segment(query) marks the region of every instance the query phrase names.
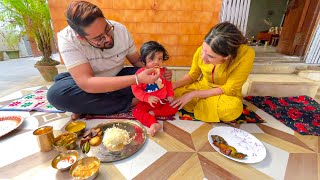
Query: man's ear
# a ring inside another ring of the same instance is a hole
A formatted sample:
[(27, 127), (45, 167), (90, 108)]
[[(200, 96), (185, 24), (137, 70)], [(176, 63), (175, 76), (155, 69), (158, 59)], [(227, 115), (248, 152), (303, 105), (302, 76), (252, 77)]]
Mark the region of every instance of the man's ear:
[(75, 36), (80, 40), (84, 40), (86, 39), (82, 36), (78, 34)]

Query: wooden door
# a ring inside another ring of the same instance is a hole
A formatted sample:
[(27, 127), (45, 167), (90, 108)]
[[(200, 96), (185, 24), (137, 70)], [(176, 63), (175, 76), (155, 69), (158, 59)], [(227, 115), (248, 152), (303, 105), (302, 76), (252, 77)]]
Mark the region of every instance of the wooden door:
[(280, 53), (288, 55), (304, 56), (310, 37), (316, 21), (317, 16), (319, 12), (319, 8), (320, 4), (318, 0), (289, 0), (288, 6), (286, 12), (279, 43), (276, 50)]

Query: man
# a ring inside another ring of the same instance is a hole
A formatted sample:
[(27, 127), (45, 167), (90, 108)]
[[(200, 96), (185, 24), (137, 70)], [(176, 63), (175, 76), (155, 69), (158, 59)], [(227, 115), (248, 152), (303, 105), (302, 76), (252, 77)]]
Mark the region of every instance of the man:
[[(58, 45), (61, 56), (69, 72), (60, 74), (55, 77), (55, 82), (48, 92), (47, 97), (49, 102), (58, 109), (73, 112), (72, 119), (77, 119), (82, 114), (109, 114), (122, 112), (126, 112), (130, 107), (135, 105), (138, 101), (134, 97), (130, 87), (132, 84), (147, 83), (153, 83), (160, 77), (154, 73), (154, 69), (147, 70), (137, 75), (135, 72), (143, 65), (139, 59), (139, 55), (137, 51), (132, 38), (125, 26), (117, 22), (106, 19), (101, 11), (97, 6), (85, 1), (74, 1), (69, 4), (66, 12), (66, 16), (69, 26), (58, 33)], [(123, 68), (125, 60), (126, 57), (134, 67)], [(172, 72), (167, 70), (165, 74), (166, 79), (171, 80)]]

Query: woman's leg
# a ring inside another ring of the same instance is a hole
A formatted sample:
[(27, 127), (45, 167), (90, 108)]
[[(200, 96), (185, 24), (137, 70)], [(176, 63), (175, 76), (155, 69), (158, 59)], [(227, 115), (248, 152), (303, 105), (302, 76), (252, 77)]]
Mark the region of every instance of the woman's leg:
[(194, 112), (195, 118), (206, 122), (215, 122), (226, 121), (230, 121), (234, 120), (240, 116), (243, 110), (243, 106), (240, 98), (231, 96), (228, 96), (223, 94), (223, 95), (208, 97), (209, 98), (200, 99), (197, 103), (194, 108)]
[(221, 95), (218, 102), (217, 107), (217, 111), (220, 121), (232, 121), (236, 119), (242, 114), (243, 110), (243, 106), (242, 102), (240, 98), (231, 96)]
[[(178, 88), (174, 90), (174, 94), (175, 98), (178, 98), (185, 94), (195, 90), (198, 90), (199, 86), (199, 83), (198, 82), (194, 82), (194, 83)], [(193, 98), (192, 100), (183, 107), (183, 109), (191, 113), (195, 112), (194, 111), (194, 107), (199, 99), (197, 98)]]

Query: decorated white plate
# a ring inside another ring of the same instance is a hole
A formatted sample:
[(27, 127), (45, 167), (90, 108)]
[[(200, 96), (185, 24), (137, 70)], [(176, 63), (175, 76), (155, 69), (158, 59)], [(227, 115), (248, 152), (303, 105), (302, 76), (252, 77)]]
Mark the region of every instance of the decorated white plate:
[[(212, 147), (218, 152), (224, 156), (235, 161), (245, 163), (256, 163), (262, 161), (266, 156), (266, 150), (263, 144), (255, 137), (249, 133), (240, 129), (235, 128), (231, 127), (216, 127), (212, 129), (211, 129), (208, 134), (208, 139)], [(248, 155), (243, 159), (237, 159), (226, 155), (220, 152), (219, 148), (214, 145), (211, 136), (213, 135), (217, 135), (222, 137), (227, 142), (229, 146), (233, 146), (238, 152)]]
[(19, 127), (22, 123), (24, 119), (20, 116), (0, 116), (0, 137), (4, 136), (5, 135)]

